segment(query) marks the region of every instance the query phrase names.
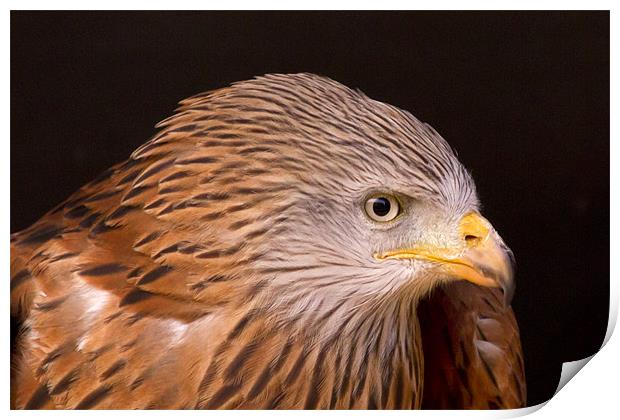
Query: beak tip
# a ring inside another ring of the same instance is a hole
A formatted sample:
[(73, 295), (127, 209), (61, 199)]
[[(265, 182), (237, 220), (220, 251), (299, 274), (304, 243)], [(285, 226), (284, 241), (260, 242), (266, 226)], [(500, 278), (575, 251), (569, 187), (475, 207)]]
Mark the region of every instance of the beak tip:
[[(502, 289), (504, 305), (506, 308), (510, 307), (512, 301), (515, 293), (516, 285), (514, 278), (514, 264), (509, 264), (509, 271), (506, 276), (503, 276), (498, 279), (498, 283)], [(514, 259), (511, 260), (514, 261)]]
[(504, 307), (505, 306), (507, 308), (511, 306), (511, 303), (514, 296), (515, 290), (514, 283), (511, 282), (510, 284), (502, 286)]

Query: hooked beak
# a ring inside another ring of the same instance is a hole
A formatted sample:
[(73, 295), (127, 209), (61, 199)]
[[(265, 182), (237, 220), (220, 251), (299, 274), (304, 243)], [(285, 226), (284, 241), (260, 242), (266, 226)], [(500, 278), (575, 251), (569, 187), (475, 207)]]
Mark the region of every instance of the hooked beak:
[(459, 223), (459, 234), (462, 239), (463, 245), (458, 247), (446, 248), (428, 245), (407, 249), (401, 249), (375, 254), (376, 258), (380, 260), (391, 259), (419, 259), (437, 264), (440, 271), (456, 279), (463, 279), (478, 285), (488, 287), (498, 287), (502, 289), (506, 306), (510, 304), (514, 293), (515, 285), (513, 277), (513, 268), (514, 258), (512, 253), (489, 222), (478, 213), (472, 212), (464, 216)]

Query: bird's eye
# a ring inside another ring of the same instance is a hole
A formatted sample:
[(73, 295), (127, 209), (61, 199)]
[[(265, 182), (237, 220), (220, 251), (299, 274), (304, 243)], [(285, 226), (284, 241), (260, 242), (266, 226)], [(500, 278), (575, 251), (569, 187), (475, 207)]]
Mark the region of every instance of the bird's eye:
[(388, 222), (396, 218), (400, 213), (400, 206), (398, 200), (393, 196), (385, 194), (387, 195), (380, 195), (369, 198), (365, 204), (365, 210), (368, 216), (373, 220), (379, 222)]

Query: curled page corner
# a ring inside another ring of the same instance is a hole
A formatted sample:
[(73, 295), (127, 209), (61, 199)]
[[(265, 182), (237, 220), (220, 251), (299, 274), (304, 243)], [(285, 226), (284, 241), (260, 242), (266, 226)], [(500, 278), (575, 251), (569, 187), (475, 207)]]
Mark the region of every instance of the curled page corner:
[(610, 292), (610, 302), (608, 323), (605, 337), (601, 346), (595, 353), (582, 359), (563, 363), (559, 382), (553, 396), (555, 396), (579, 371), (604, 347), (608, 342), (615, 328), (617, 320), (618, 303)]
[(553, 395), (550, 399), (539, 404), (518, 409), (506, 410), (503, 418), (511, 418), (524, 416), (535, 412), (541, 409), (584, 367), (609, 341), (615, 329), (618, 316), (618, 301), (613, 289), (613, 282), (610, 292), (610, 302), (608, 323), (605, 337), (601, 346), (595, 353), (582, 359), (563, 363), (560, 377), (558, 385)]
[(579, 360), (568, 362), (563, 363), (559, 382), (555, 392), (554, 391), (554, 396), (584, 367), (592, 358), (596, 353), (592, 355)]
[(519, 409), (505, 410), (505, 415), (501, 416), (504, 418), (511, 418), (524, 416), (536, 412), (545, 406), (590, 360), (594, 357), (595, 354), (579, 360), (563, 363), (559, 383), (552, 397), (545, 401), (536, 405), (524, 407)]
[(547, 404), (549, 400), (535, 405), (517, 409), (504, 410), (505, 416), (504, 414), (503, 418), (513, 418), (525, 416), (533, 413), (537, 411)]

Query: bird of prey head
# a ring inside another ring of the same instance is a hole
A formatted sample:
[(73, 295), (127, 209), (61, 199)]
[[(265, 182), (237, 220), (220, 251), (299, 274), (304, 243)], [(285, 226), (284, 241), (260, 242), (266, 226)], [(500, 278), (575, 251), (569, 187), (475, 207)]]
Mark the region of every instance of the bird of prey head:
[[(490, 292), (487, 302), (500, 321), (492, 330), (509, 331), (510, 339), (479, 357), (479, 369), (522, 373), (522, 365), (496, 366), (504, 351), (520, 353), (512, 311), (502, 324), (513, 290), (512, 255), (489, 221), (480, 215), (474, 182), (445, 140), (434, 130), (405, 111), (377, 101), (326, 78), (308, 74), (264, 76), (183, 100), (176, 114), (159, 124), (160, 132), (132, 154), (131, 158), (87, 185), (30, 228), (12, 236), (12, 312), (27, 327), (19, 338), (13, 402), (16, 407), (129, 408), (160, 407), (281, 407), (288, 408), (421, 407), (425, 380), (422, 331), (418, 321), (418, 305), (435, 291), (463, 281), (476, 284), (455, 298)], [(497, 390), (508, 380), (491, 375)], [(467, 350), (449, 363), (464, 364)], [(480, 338), (471, 333), (470, 348)], [(520, 383), (516, 402), (524, 399)]]

